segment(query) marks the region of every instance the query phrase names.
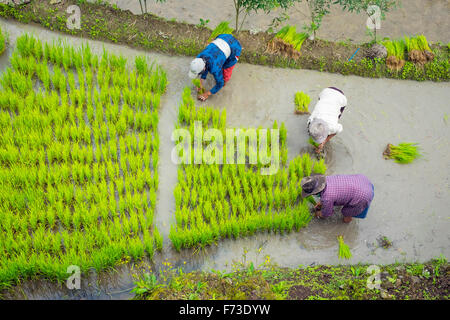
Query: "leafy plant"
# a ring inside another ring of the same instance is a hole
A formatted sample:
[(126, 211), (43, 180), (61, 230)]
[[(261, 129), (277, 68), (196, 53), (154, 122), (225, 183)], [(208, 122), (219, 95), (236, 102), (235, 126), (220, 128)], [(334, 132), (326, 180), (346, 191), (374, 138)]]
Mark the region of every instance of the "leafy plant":
[(207, 25), (210, 21), (209, 19), (204, 19), (201, 18), (199, 19), (200, 23), (196, 25), (198, 26), (196, 27), (206, 27)]
[[(241, 30), (246, 18), (250, 12), (254, 11), (255, 12), (262, 10), (267, 14), (274, 9), (280, 7), (285, 9), (292, 5), (294, 1), (288, 0), (233, 0), (235, 11), (235, 28), (238, 33)], [(244, 16), (240, 22), (241, 14), (244, 14)]]
[[(376, 21), (374, 20), (378, 16), (374, 14), (373, 10), (368, 10), (373, 6), (377, 6), (380, 14), (379, 18), (384, 21), (386, 13), (400, 5), (400, 0), (334, 0), (333, 4), (338, 4), (345, 10), (352, 12), (360, 13), (361, 11), (365, 12), (369, 19), (371, 19), (373, 25), (376, 25)], [(377, 35), (375, 27), (373, 30), (374, 34), (374, 38), (375, 42), (377, 41), (376, 37)]]
[(330, 13), (330, 7), (333, 0), (305, 0), (307, 4), (309, 11), (310, 21), (309, 25), (304, 25), (304, 29), (310, 37), (311, 41), (315, 39), (317, 30), (320, 28), (322, 20), (324, 16)]

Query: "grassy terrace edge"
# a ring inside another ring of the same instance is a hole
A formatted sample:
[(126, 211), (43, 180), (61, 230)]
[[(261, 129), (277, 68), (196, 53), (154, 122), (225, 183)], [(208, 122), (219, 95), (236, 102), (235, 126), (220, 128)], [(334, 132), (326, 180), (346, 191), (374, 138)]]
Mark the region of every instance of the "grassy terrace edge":
[[(401, 300), (449, 300), (448, 284), (449, 264), (442, 254), (440, 257), (424, 263), (399, 263), (384, 265), (377, 265), (378, 279), (374, 276), (375, 272), (370, 273), (369, 264), (331, 266), (327, 265), (301, 266), (297, 268), (283, 268), (272, 264), (269, 256), (260, 266), (256, 267), (251, 263), (236, 262), (233, 266), (233, 270), (229, 272), (215, 270), (184, 273), (180, 268), (175, 269), (169, 263), (164, 270), (160, 270), (160, 277), (148, 274), (135, 283), (135, 300), (199, 300), (267, 300), (378, 300), (382, 299)], [(372, 281), (380, 281), (379, 288), (369, 288), (367, 283)]]
[[(132, 47), (177, 55), (195, 56), (203, 49), (211, 33), (210, 29), (172, 20), (171, 21), (149, 14), (136, 16), (129, 11), (125, 11), (103, 4), (79, 3), (75, 0), (68, 0), (63, 3), (51, 5), (49, 0), (38, 0), (15, 8), (0, 3), (0, 16), (7, 19), (14, 19), (22, 23), (36, 23), (48, 29), (83, 37), (110, 42), (124, 44)], [(307, 39), (302, 48), (302, 55), (299, 59), (295, 60), (272, 54), (266, 53), (267, 43), (275, 35), (263, 32), (253, 35), (246, 31), (242, 31), (238, 37), (244, 49), (240, 61), (252, 64), (297, 69), (307, 69), (373, 78), (387, 78), (424, 81), (450, 81), (450, 52), (446, 46), (435, 44), (431, 46), (436, 56), (435, 60), (422, 67), (417, 66), (408, 60), (401, 71), (391, 71), (386, 67), (385, 59), (377, 60), (364, 59), (363, 51), (368, 48), (368, 44), (355, 44), (343, 42), (332, 42), (324, 40), (317, 40), (313, 43)], [(65, 24), (69, 15), (65, 10), (72, 4), (78, 5), (81, 10), (81, 29), (69, 30)], [(352, 61), (346, 60), (359, 48), (361, 48)]]

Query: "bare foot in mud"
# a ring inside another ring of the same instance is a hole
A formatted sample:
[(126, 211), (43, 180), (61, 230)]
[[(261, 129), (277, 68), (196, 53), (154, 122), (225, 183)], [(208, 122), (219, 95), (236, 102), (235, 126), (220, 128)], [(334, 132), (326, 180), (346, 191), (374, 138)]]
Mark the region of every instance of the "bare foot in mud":
[(352, 221), (352, 217), (348, 217), (344, 216), (343, 218), (343, 222), (346, 223), (350, 223)]

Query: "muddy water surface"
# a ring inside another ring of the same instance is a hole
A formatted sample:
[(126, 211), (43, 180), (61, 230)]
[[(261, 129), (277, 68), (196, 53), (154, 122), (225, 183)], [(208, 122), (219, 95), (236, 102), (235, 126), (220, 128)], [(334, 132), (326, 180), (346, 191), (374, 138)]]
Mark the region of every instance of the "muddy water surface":
[[(188, 271), (193, 270), (227, 269), (236, 261), (250, 260), (258, 264), (263, 262), (266, 255), (271, 256), (271, 261), (287, 267), (315, 264), (364, 263), (392, 263), (398, 261), (424, 261), (442, 254), (449, 256), (450, 198), (450, 160), (449, 125), (446, 120), (449, 113), (450, 87), (448, 83), (418, 82), (363, 78), (323, 73), (314, 71), (280, 69), (242, 64), (237, 65), (230, 83), (222, 90), (203, 104), (227, 109), (228, 127), (271, 126), (274, 120), (285, 122), (288, 132), (289, 159), (293, 158), (301, 151), (309, 148), (306, 132), (306, 116), (294, 115), (294, 93), (301, 90), (311, 96), (313, 106), (320, 91), (326, 86), (334, 86), (344, 90), (349, 102), (341, 119), (345, 131), (333, 138), (327, 148), (328, 173), (339, 174), (362, 173), (369, 177), (375, 186), (375, 197), (366, 219), (343, 224), (340, 212), (325, 220), (313, 220), (308, 227), (285, 236), (262, 234), (239, 240), (225, 240), (200, 252), (185, 250), (178, 254), (172, 249), (168, 235), (174, 216), (173, 188), (177, 179), (176, 167), (171, 161), (172, 143), (170, 138), (177, 116), (177, 110), (183, 88), (191, 83), (186, 74), (191, 57), (172, 57), (130, 49), (122, 46), (88, 41), (93, 51), (100, 54), (103, 47), (112, 52), (125, 55), (131, 63), (135, 56), (144, 54), (159, 63), (167, 70), (170, 83), (161, 105), (159, 130), (161, 143), (159, 176), (160, 182), (155, 222), (165, 239), (163, 252), (156, 255), (151, 267), (157, 272), (165, 260)], [(112, 272), (93, 273), (83, 278), (82, 289), (73, 291), (46, 281), (26, 281), (11, 292), (4, 294), (3, 298), (59, 299), (122, 299), (132, 297), (133, 275), (140, 272), (137, 266), (123, 265)], [(424, 157), (409, 165), (401, 165), (383, 159), (382, 153), (387, 143), (398, 143), (404, 141), (419, 142)], [(60, 37), (77, 47), (86, 40), (64, 36), (39, 28), (0, 20), (1, 26), (9, 32), (11, 45), (15, 44), (16, 38), (25, 31), (34, 33), (38, 37), (51, 41)], [(351, 260), (343, 262), (337, 258), (337, 235), (344, 235), (345, 242), (350, 246), (353, 256)], [(376, 240), (381, 236), (386, 236), (394, 243), (390, 249), (379, 248)], [(0, 58), (0, 71), (5, 69), (7, 61), (4, 56)], [(210, 78), (207, 85), (212, 86), (213, 82)]]
[[(381, 29), (377, 32), (381, 38), (386, 36), (395, 38), (417, 34), (425, 34), (428, 39), (434, 41), (442, 41), (446, 44), (450, 39), (450, 22), (449, 18), (450, 0), (403, 0), (400, 7), (386, 14), (386, 20), (381, 20)], [(224, 1), (218, 0), (168, 0), (162, 3), (158, 3), (153, 0), (147, 0), (147, 11), (168, 19), (174, 19), (198, 25), (201, 19), (210, 20), (208, 27), (214, 28), (218, 23), (225, 20), (230, 21), (231, 26), (235, 27), (235, 12), (233, 1), (229, 0)], [(337, 6), (332, 6), (330, 14), (324, 17), (322, 25), (316, 36), (329, 40), (344, 40), (351, 39), (357, 42), (364, 42), (370, 40), (366, 33), (366, 21), (368, 17), (364, 12), (359, 14), (344, 12)], [(268, 14), (263, 12), (251, 13), (246, 19), (243, 26), (243, 30), (266, 31), (272, 23), (273, 19), (281, 16), (285, 11), (281, 9), (277, 9)], [(297, 25), (297, 30), (301, 30), (304, 24), (308, 24), (308, 16), (309, 12), (305, 1), (295, 5), (286, 12), (289, 18), (284, 24)], [(105, 0), (112, 4), (116, 4), (120, 9), (129, 10), (135, 14), (141, 14), (141, 8), (138, 0)]]

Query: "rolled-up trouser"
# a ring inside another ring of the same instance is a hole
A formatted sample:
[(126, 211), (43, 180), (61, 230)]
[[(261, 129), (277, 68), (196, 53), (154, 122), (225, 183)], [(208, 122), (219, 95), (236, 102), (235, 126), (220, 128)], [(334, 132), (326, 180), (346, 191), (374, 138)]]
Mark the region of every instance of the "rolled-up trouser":
[[(370, 202), (368, 205), (359, 215), (355, 216), (354, 217), (354, 218), (358, 218), (362, 219), (366, 218), (366, 216), (368, 212), (370, 206)], [(374, 187), (372, 183), (372, 187), (373, 195), (372, 199), (373, 201), (374, 193)]]
[(224, 82), (228, 82), (230, 80), (233, 70), (235, 66), (234, 64), (233, 66), (225, 69), (223, 69), (223, 74)]

